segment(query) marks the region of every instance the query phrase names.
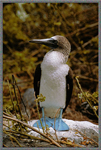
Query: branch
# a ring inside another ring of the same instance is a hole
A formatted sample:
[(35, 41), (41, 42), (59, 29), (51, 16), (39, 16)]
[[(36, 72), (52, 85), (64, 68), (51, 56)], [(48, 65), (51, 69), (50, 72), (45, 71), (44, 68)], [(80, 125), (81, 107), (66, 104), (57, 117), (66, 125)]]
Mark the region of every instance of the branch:
[(77, 75), (75, 78), (78, 84), (79, 88), (81, 91), (84, 98), (88, 103), (92, 109), (95, 114), (98, 119), (99, 117), (96, 112), (95, 110), (89, 101), (88, 98), (83, 91), (79, 82), (78, 77)]
[(71, 33), (71, 37), (72, 36), (77, 33), (78, 33), (79, 36), (79, 32), (82, 31), (86, 30), (87, 28), (91, 28), (97, 26), (98, 26), (98, 22), (95, 23), (90, 25), (89, 25), (86, 27), (81, 28)]
[(92, 139), (88, 137), (84, 134), (81, 132), (77, 130), (76, 131), (82, 135), (84, 137), (90, 140), (96, 144), (98, 146), (99, 146), (97, 142)]
[(98, 80), (96, 79), (91, 78), (84, 76), (80, 76), (82, 75), (78, 76), (82, 79), (90, 80), (91, 81), (98, 82)]
[(52, 143), (59, 147), (61, 147), (57, 142), (44, 134), (33, 127), (32, 127), (26, 123), (23, 122), (17, 119), (13, 118), (3, 115), (3, 119), (4, 118), (8, 119), (13, 120), (22, 124), (27, 127), (40, 134), (51, 141)]

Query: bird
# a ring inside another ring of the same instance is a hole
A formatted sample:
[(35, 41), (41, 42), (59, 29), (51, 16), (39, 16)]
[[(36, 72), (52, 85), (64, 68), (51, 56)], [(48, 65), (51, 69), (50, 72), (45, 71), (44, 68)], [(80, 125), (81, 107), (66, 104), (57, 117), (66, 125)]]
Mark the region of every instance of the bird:
[[(63, 36), (59, 35), (52, 36), (54, 37), (43, 39), (33, 39), (28, 42), (42, 44), (47, 46), (52, 49), (46, 53), (41, 64), (39, 64), (36, 68), (34, 78), (34, 84), (35, 96), (37, 97), (40, 93), (46, 97), (45, 101), (44, 102), (40, 102), (40, 106), (42, 109), (42, 119), (41, 117), (42, 125), (45, 127), (47, 125), (58, 131), (60, 131), (69, 130), (69, 126), (62, 120), (62, 114), (65, 110), (67, 107), (70, 101), (72, 95), (73, 85), (73, 72), (71, 68), (67, 64), (68, 59), (71, 49), (71, 45), (67, 38)], [(33, 126), (36, 127), (42, 128), (40, 121), (39, 119)]]

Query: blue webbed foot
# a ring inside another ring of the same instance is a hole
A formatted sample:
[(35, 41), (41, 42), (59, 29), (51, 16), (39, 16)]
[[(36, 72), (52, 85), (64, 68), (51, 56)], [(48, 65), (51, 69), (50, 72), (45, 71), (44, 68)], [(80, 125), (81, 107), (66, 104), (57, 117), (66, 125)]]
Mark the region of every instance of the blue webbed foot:
[(52, 127), (56, 130), (61, 131), (65, 131), (69, 130), (69, 126), (62, 120), (62, 115), (63, 109), (61, 107), (59, 117), (55, 119), (55, 117), (54, 119), (55, 121), (53, 122), (55, 122)]
[[(45, 127), (46, 129), (46, 124), (49, 128), (50, 127), (52, 126), (52, 122), (51, 124), (46, 118), (42, 118), (33, 124), (33, 127), (37, 127), (41, 129), (42, 129), (42, 126)], [(42, 125), (40, 124), (42, 123)], [(40, 121), (41, 120), (41, 123)]]
[(52, 126), (55, 130), (60, 131), (65, 131), (69, 130), (69, 126), (61, 119), (63, 118), (56, 118), (55, 122), (56, 123), (52, 125), (54, 126)]
[(42, 106), (42, 118), (33, 124), (33, 127), (37, 127), (41, 129), (42, 129), (42, 126), (46, 128), (47, 125), (48, 128), (53, 126), (53, 125), (50, 118), (46, 117), (44, 117), (44, 108)]
[[(47, 124), (48, 128), (51, 127), (56, 130), (59, 131), (65, 131), (69, 130), (69, 126), (62, 120), (62, 113), (63, 109), (61, 107), (60, 112), (60, 113), (58, 118), (52, 118), (44, 117), (44, 108), (42, 108), (42, 114), (41, 123), (39, 119), (36, 123), (34, 123), (33, 127), (38, 127), (42, 129), (42, 126), (45, 127), (45, 129)], [(41, 124), (42, 121), (42, 125)]]

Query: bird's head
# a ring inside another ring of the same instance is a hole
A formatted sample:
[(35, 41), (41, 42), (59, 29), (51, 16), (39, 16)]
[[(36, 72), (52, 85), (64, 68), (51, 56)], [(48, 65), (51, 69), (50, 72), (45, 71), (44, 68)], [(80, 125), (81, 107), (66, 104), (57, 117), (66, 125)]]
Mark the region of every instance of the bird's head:
[(68, 56), (71, 50), (71, 45), (67, 38), (66, 38), (63, 36), (57, 35), (50, 38), (44, 39), (33, 39), (28, 42), (30, 42), (34, 43), (43, 44), (51, 48), (55, 51), (58, 51), (62, 53), (67, 56), (67, 54)]

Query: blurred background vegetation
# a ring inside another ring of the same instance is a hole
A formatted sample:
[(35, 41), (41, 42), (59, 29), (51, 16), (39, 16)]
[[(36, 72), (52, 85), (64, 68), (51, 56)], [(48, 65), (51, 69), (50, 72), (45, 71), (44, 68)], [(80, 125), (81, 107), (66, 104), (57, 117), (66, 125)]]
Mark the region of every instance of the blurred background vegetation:
[(83, 98), (78, 97), (78, 93), (80, 93), (80, 90), (75, 79), (76, 76), (79, 76), (79, 81), (82, 88), (84, 92), (87, 92), (94, 95), (92, 96), (97, 99), (94, 103), (90, 96), (90, 101), (92, 101), (92, 105), (97, 105), (96, 110), (98, 106), (98, 94), (97, 95), (98, 89), (98, 3), (4, 3), (3, 6), (3, 102), (4, 106), (3, 109), (8, 111), (8, 110), (12, 111), (9, 89), (7, 83), (7, 79), (11, 84), (12, 74), (14, 75), (21, 92), (22, 96), (26, 89), (33, 87), (33, 77), (35, 70), (36, 66), (41, 62), (46, 52), (50, 50), (49, 48), (43, 45), (34, 44), (27, 42), (31, 39), (36, 38), (47, 38), (51, 37), (55, 35), (61, 35), (67, 37), (70, 42), (72, 47), (70, 56), (68, 62), (69, 66), (72, 68), (74, 75), (74, 87), (73, 92), (72, 99), (69, 106), (73, 111), (79, 111), (82, 103), (84, 102)]

